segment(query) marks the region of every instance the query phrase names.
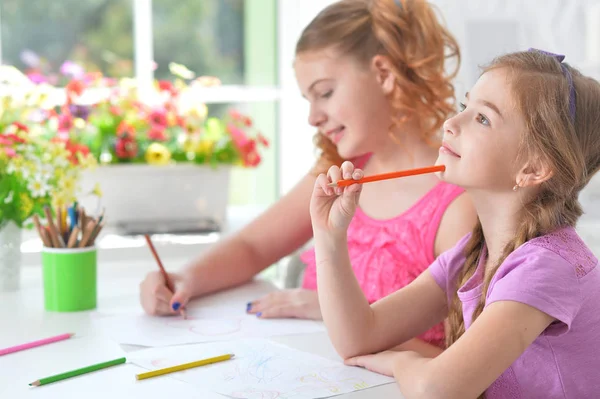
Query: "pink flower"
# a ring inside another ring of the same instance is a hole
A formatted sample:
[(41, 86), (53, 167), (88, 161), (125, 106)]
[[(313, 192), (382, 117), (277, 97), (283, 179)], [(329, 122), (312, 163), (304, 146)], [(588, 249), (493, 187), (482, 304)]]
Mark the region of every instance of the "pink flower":
[(156, 125), (160, 126), (165, 127), (168, 125), (168, 120), (165, 112), (161, 110), (155, 110), (150, 113), (150, 114), (148, 119), (152, 125)]
[(246, 135), (243, 131), (232, 124), (228, 124), (227, 129), (230, 134), (235, 145), (240, 149), (247, 145), (248, 141), (249, 141)]
[(16, 152), (13, 148), (9, 148), (5, 147), (4, 150), (7, 156), (11, 158), (16, 156)]
[(153, 125), (149, 131), (147, 135), (149, 140), (158, 141), (166, 141), (167, 137), (165, 133), (165, 129), (163, 126)]
[(69, 114), (60, 114), (58, 118), (59, 125), (58, 126), (58, 131), (61, 132), (67, 132), (71, 130), (73, 126), (73, 119), (71, 115)]

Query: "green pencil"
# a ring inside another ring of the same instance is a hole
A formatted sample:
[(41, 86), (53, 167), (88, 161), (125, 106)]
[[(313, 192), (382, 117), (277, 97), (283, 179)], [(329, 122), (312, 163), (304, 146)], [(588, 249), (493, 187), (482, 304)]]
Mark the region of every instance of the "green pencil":
[(91, 372), (117, 365), (122, 364), (126, 362), (126, 357), (117, 359), (85, 367), (71, 371), (40, 379), (29, 384), (31, 386), (39, 386), (48, 384), (80, 375)]

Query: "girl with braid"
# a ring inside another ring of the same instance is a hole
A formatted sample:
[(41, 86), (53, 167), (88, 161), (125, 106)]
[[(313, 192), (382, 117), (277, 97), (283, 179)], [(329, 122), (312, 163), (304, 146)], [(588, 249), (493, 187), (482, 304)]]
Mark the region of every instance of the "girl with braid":
[[(574, 230), (582, 211), (577, 196), (600, 167), (600, 84), (563, 62), (564, 56), (533, 50), (499, 56), (488, 65), (464, 101), (461, 112), (446, 121), (437, 163), (446, 167), (440, 178), (464, 188), (477, 208), (478, 225), (451, 250), (442, 254), (412, 284), (369, 306), (351, 270), (345, 236), (361, 190), (361, 184), (350, 185), (340, 195), (327, 185), (342, 179), (360, 179), (364, 173), (348, 162), (317, 177), (311, 202), (311, 214), (315, 240), (319, 299), (323, 317), (334, 346), (347, 363), (395, 377), (405, 398), (600, 398), (600, 348), (596, 344), (600, 334), (600, 270), (597, 259)], [(447, 350), (433, 358), (411, 351), (385, 350), (406, 341), (447, 318)]]

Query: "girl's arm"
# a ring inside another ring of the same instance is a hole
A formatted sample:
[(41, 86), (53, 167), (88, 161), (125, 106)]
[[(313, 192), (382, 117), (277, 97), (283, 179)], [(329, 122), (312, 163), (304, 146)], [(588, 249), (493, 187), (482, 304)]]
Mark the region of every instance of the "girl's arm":
[(310, 199), (315, 179), (313, 175), (306, 175), (291, 191), (261, 215), (237, 233), (213, 246), (208, 252), (204, 253), (191, 264), (184, 273), (188, 281), (193, 281), (191, 289), (192, 298), (247, 282), (260, 271), (302, 246), (311, 238), (312, 234), (309, 206)]
[(315, 247), (317, 259), (318, 294), (324, 321), (333, 344), (340, 355), (345, 358), (382, 351), (403, 343), (425, 331), (443, 320), (447, 314), (447, 297), (427, 270), (409, 285), (370, 306), (357, 281), (350, 264), (346, 235), (322, 234), (315, 230)]
[(513, 301), (498, 301), (489, 305), (459, 340), (434, 359), (426, 359), (412, 352), (407, 352), (395, 354), (393, 370), (403, 395), (408, 399), (415, 398), (475, 398), (482, 394), (528, 347), (555, 319), (547, 314), (526, 304)]

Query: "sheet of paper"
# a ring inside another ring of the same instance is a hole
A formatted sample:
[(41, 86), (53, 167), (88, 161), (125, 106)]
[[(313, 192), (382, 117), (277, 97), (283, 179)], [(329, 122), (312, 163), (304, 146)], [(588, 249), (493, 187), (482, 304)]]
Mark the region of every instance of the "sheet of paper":
[(163, 317), (153, 317), (141, 313), (100, 317), (95, 319), (96, 326), (106, 335), (119, 344), (126, 344), (148, 346), (152, 347), (218, 341), (246, 338), (265, 338), (281, 335), (308, 334), (325, 331), (323, 323), (309, 320), (287, 319), (259, 319), (255, 316), (246, 314), (242, 312), (236, 316), (230, 315), (233, 311), (229, 308), (203, 308), (199, 309), (189, 309), (187, 313), (188, 317), (184, 320), (181, 316)]
[(394, 382), (392, 378), (384, 376), (359, 368), (346, 366), (341, 362), (327, 359), (263, 339), (246, 339), (240, 340), (142, 350), (128, 355), (129, 361), (149, 370), (153, 370), (230, 353), (235, 355), (234, 359), (170, 374), (169, 376), (204, 388), (208, 387), (215, 392), (234, 398), (265, 399), (304, 399), (329, 397)]

